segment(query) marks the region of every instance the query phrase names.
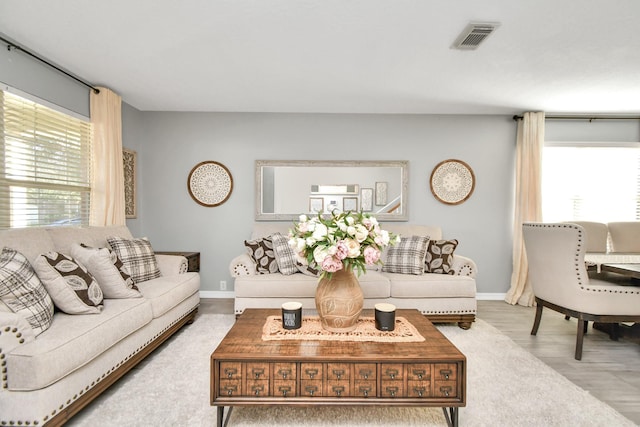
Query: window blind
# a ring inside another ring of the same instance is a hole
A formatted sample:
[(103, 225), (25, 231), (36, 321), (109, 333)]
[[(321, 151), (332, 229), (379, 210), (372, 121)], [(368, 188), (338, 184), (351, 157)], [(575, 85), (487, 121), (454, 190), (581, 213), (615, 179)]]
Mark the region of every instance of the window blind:
[(570, 221), (574, 220), (604, 222), (640, 220), (640, 143), (564, 143), (548, 143), (544, 146), (542, 165), (542, 200), (543, 220), (547, 222)]
[(0, 155), (0, 228), (8, 228), (53, 225), (88, 224), (90, 196), (90, 169), (91, 123), (61, 113), (6, 91), (0, 91), (0, 141), (2, 145)]

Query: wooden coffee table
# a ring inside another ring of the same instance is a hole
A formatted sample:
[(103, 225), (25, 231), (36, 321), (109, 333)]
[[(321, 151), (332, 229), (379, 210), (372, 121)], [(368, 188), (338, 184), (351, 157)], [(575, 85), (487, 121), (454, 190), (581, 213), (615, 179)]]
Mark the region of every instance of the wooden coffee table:
[[(397, 314), (410, 322), (426, 340), (422, 342), (377, 342), (302, 340), (262, 341), (262, 329), (269, 315), (280, 315), (280, 310), (266, 309), (246, 309), (211, 356), (210, 396), (212, 405), (217, 407), (217, 426), (222, 427), (226, 406), (231, 407), (227, 413), (227, 422), (233, 406), (250, 405), (278, 405), (309, 406), (313, 405), (441, 407), (449, 425), (458, 426), (458, 408), (466, 406), (466, 357), (417, 310), (398, 310)], [(373, 317), (373, 311), (364, 310), (362, 316)]]

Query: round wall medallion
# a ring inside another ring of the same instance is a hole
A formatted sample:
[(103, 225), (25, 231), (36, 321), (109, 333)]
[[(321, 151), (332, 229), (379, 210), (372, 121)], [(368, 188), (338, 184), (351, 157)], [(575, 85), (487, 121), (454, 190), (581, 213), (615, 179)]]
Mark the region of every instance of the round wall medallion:
[(230, 197), (233, 187), (233, 179), (228, 169), (220, 163), (213, 161), (205, 161), (196, 165), (189, 174), (187, 183), (189, 193), (196, 202), (203, 206), (210, 207), (214, 207), (222, 204)]
[(453, 205), (462, 203), (470, 197), (473, 192), (475, 185), (475, 176), (470, 166), (461, 160), (450, 159), (440, 162), (433, 170), (430, 179), (430, 185), (432, 193), (437, 199), (443, 203)]

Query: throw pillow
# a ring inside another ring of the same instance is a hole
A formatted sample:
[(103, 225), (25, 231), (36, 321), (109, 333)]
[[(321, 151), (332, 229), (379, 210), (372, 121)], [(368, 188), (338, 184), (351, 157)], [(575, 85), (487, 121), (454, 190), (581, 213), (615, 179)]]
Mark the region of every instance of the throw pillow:
[(278, 267), (273, 248), (273, 244), (270, 238), (260, 238), (255, 240), (245, 241), (244, 243), (250, 256), (256, 265), (256, 272), (259, 274), (269, 274), (278, 272)]
[(275, 256), (279, 271), (284, 275), (290, 275), (298, 272), (296, 256), (293, 250), (288, 243), (288, 238), (277, 232), (270, 236), (273, 246)]
[(397, 273), (419, 275), (424, 274), (424, 265), (429, 237), (423, 236), (412, 236), (408, 237), (401, 237), (400, 242), (395, 245), (388, 248), (386, 260), (383, 266), (383, 272)]
[(427, 253), (425, 260), (425, 272), (430, 273), (436, 273), (453, 275), (455, 273), (452, 267), (454, 256), (454, 250), (456, 249), (458, 242), (457, 240), (437, 240), (433, 241), (430, 241), (428, 246)]
[(148, 239), (144, 238), (129, 239), (118, 237), (107, 237), (107, 241), (109, 245), (123, 263), (134, 282), (139, 283), (160, 277), (161, 275), (157, 262), (154, 251)]
[(303, 262), (297, 261), (296, 264), (297, 270), (306, 275), (316, 277), (320, 274), (320, 270), (315, 266), (313, 266), (306, 264), (301, 263)]
[(4, 247), (0, 255), (0, 300), (13, 312), (25, 318), (32, 328), (36, 336), (43, 332), (51, 326), (53, 320), (54, 306), (52, 300), (26, 257), (16, 250)]
[(72, 258), (56, 252), (48, 252), (37, 257), (33, 265), (35, 270), (55, 304), (59, 309), (68, 314), (95, 314), (100, 313), (103, 307), (103, 294), (94, 277), (79, 263)]
[(115, 252), (105, 248), (94, 248), (81, 244), (74, 243), (71, 247), (71, 256), (87, 268), (90, 273), (94, 276), (103, 292), (105, 298), (136, 298), (142, 296), (126, 268)]

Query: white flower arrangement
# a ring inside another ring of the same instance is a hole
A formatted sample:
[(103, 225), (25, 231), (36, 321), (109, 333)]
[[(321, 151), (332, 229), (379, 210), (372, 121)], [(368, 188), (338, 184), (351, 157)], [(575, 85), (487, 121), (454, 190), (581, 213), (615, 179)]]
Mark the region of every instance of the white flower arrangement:
[(289, 244), (301, 263), (317, 267), (321, 272), (321, 278), (330, 278), (333, 273), (342, 269), (356, 271), (358, 275), (366, 272), (366, 266), (382, 264), (381, 258), (382, 249), (399, 241), (399, 236), (393, 234), (381, 229), (376, 218), (366, 213), (339, 213), (335, 211), (324, 217), (321, 213), (311, 218), (306, 215), (300, 215), (299, 220), (289, 232)]

